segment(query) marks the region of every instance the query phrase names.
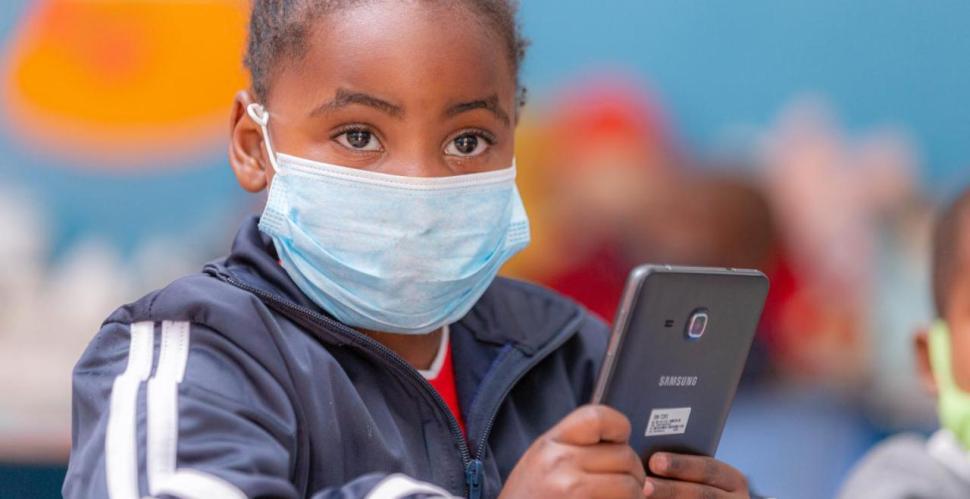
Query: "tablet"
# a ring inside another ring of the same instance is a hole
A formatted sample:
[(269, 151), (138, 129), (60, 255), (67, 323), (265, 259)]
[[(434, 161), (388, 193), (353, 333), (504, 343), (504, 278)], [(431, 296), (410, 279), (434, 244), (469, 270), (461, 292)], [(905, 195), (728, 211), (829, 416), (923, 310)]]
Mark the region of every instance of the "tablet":
[(628, 417), (633, 428), (630, 444), (646, 461), (656, 450), (710, 456), (714, 456), (757, 327), (768, 290), (768, 279), (758, 270), (644, 265), (633, 270), (629, 276), (611, 336), (605, 359), (598, 376), (592, 402), (612, 406)]

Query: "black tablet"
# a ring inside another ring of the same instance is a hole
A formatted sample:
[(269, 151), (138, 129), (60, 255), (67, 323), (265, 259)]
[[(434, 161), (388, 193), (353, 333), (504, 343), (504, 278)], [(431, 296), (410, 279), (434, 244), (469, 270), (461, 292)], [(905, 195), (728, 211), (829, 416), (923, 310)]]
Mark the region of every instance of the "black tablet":
[(714, 456), (760, 317), (769, 286), (767, 278), (759, 270), (643, 265), (633, 270), (628, 280), (612, 333), (606, 357), (598, 377), (592, 402), (613, 406), (629, 418), (633, 428), (630, 444), (646, 460), (656, 450)]

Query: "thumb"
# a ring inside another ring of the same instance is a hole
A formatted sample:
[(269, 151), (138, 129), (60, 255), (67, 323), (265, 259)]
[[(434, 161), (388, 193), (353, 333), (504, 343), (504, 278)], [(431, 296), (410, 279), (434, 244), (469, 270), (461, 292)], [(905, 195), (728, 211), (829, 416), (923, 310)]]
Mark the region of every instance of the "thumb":
[(554, 440), (562, 443), (574, 445), (591, 445), (603, 442), (620, 443), (627, 443), (631, 433), (631, 426), (626, 416), (614, 409), (604, 405), (587, 405), (579, 408), (568, 415), (549, 431), (548, 435)]

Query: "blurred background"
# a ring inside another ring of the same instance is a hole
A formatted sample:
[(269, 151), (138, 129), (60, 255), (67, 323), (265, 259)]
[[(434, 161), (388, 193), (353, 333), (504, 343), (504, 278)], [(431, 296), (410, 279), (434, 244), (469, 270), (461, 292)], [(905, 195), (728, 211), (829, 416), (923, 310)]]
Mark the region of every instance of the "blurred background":
[[(840, 0), (714, 2), (522, 0), (522, 23), (533, 42), (524, 69), (530, 96), (518, 137), (520, 187), (532, 220), (534, 243), (507, 266), (504, 273), (546, 284), (575, 298), (611, 321), (627, 272), (640, 261), (758, 268), (768, 273), (774, 286), (718, 456), (746, 472), (761, 493), (788, 498), (830, 497), (850, 465), (878, 440), (901, 429), (928, 432), (936, 426), (932, 402), (917, 386), (910, 354), (910, 333), (932, 319), (927, 269), (928, 237), (933, 211), (970, 181), (970, 75), (969, 3), (956, 1)], [(0, 397), (0, 497), (58, 497), (70, 446), (70, 371), (82, 350), (109, 311), (224, 253), (239, 221), (262, 202), (238, 189), (225, 159), (229, 105), (234, 92), (248, 84), (241, 62), (248, 2), (211, 0), (160, 2), (39, 0), (7, 3), (0, 11)]]

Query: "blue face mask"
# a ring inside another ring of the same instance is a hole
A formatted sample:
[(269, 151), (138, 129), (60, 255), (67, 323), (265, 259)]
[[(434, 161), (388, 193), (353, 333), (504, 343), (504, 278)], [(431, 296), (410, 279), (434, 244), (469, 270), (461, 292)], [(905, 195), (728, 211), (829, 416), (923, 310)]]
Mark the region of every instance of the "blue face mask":
[(306, 295), (341, 322), (361, 329), (404, 334), (424, 334), (463, 318), (482, 295), (504, 262), (527, 245), (530, 238), (527, 217), (515, 184), (515, 166), (503, 170), (448, 177), (422, 178), (383, 174), (317, 162), (274, 152), (267, 129), (268, 115), (262, 107), (253, 103), (246, 111), (261, 126), (267, 152), (276, 174), (258, 227), (271, 237), (286, 272)]

